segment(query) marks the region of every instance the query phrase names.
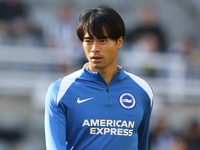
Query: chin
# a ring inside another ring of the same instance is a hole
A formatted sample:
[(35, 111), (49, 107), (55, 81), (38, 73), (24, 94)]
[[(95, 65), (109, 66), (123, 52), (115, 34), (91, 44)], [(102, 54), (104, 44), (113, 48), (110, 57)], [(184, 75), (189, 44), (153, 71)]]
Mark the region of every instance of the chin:
[(98, 64), (92, 64), (91, 66), (93, 70), (96, 70), (103, 69), (102, 65)]

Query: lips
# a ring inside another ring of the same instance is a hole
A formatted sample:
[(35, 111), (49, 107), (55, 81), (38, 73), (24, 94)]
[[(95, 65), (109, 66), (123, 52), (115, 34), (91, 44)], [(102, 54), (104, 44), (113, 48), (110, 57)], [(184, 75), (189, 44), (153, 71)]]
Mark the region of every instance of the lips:
[(93, 55), (92, 57), (91, 55), (91, 60), (94, 62), (100, 62), (102, 60), (102, 56), (98, 55)]
[(102, 59), (102, 57), (98, 56), (92, 56), (91, 59)]

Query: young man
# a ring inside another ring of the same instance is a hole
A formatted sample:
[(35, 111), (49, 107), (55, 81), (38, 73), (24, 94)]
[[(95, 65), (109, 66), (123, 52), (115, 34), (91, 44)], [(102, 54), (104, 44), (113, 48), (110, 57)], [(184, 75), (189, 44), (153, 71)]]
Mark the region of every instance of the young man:
[(47, 92), (45, 114), (45, 127), (46, 145), (48, 150), (134, 150), (147, 150), (148, 145), (149, 127), (150, 116), (152, 108), (153, 98), (153, 92), (149, 85), (142, 79), (132, 74), (126, 72), (119, 66), (117, 66), (117, 57), (118, 49), (122, 47), (125, 30), (124, 22), (118, 13), (110, 7), (104, 6), (99, 6), (92, 10), (89, 10), (81, 14), (77, 29), (78, 38), (83, 42), (83, 47), (89, 63), (85, 64), (82, 69), (52, 83)]

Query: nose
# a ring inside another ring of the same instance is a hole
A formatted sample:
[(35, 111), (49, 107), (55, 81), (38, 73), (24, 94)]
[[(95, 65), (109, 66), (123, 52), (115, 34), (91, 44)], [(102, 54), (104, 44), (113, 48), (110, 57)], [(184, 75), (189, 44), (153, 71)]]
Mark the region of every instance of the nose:
[(91, 51), (94, 52), (99, 52), (100, 50), (100, 48), (98, 42), (93, 42), (92, 48)]

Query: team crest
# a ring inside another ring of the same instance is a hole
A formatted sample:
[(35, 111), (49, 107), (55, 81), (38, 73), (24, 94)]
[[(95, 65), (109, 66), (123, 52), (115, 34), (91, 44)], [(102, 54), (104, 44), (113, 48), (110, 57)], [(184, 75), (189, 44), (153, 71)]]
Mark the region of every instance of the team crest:
[(135, 106), (136, 102), (134, 96), (132, 94), (128, 93), (124, 93), (119, 97), (119, 101), (121, 105), (121, 106), (127, 109), (131, 109)]

